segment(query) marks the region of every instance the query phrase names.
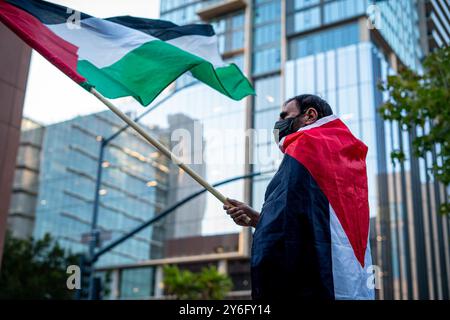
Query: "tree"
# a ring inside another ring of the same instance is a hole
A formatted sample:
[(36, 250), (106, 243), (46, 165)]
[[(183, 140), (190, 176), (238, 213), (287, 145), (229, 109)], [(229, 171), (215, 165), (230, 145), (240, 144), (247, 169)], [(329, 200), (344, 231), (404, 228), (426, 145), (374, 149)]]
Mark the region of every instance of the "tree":
[[(380, 113), (385, 120), (398, 122), (402, 130), (410, 132), (419, 128), (413, 137), (412, 144), (412, 150), (415, 156), (424, 158), (428, 152), (434, 152), (436, 156), (432, 164), (431, 173), (447, 188), (450, 183), (450, 125), (449, 121), (450, 115), (450, 46), (439, 50), (426, 57), (423, 62), (423, 71), (419, 74), (407, 68), (402, 69), (397, 75), (389, 76), (386, 82), (380, 84), (380, 89), (388, 93), (388, 100), (380, 107)], [(392, 160), (404, 161), (405, 157), (403, 150), (394, 150), (391, 154)], [(441, 213), (448, 213), (450, 209), (448, 199), (444, 199), (441, 209)], [(427, 126), (429, 130), (424, 131)]]
[(65, 251), (47, 234), (41, 239), (33, 242), (33, 239), (25, 240), (13, 238), (10, 234), (7, 233), (4, 246), (4, 256), (1, 270), (0, 271), (0, 299), (73, 299), (75, 291), (68, 290), (66, 283), (68, 275), (66, 272), (68, 265), (77, 265), (79, 260), (77, 256), (71, 254)]
[(172, 295), (181, 300), (187, 299), (194, 300), (217, 300), (224, 299), (227, 293), (231, 290), (232, 284), (231, 279), (227, 276), (219, 273), (216, 267), (212, 266), (208, 268), (203, 268), (200, 273), (193, 273), (187, 270), (181, 270), (176, 266), (164, 266), (164, 286), (168, 295)]

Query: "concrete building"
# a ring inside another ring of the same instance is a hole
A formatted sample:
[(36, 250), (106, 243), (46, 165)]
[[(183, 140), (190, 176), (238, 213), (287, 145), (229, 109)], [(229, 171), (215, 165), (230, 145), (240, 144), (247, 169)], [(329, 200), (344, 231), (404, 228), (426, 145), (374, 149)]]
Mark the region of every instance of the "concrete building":
[(2, 259), (3, 243), (6, 230), (14, 172), (17, 151), (19, 146), (21, 120), (30, 60), (31, 49), (2, 24), (0, 24), (0, 40), (2, 44), (0, 48), (0, 150), (3, 150), (0, 154), (0, 269)]
[(422, 45), (425, 53), (432, 52), (438, 48), (450, 45), (450, 5), (449, 1), (443, 0), (419, 0), (419, 11), (421, 19), (421, 37)]
[(18, 238), (27, 239), (33, 235), (39, 185), (39, 179), (41, 151), (45, 128), (31, 119), (22, 118), (20, 143), (18, 152), (13, 185), (11, 202), (8, 219), (8, 228), (13, 236)]
[[(46, 126), (42, 141), (40, 156), (34, 154), (35, 159), (40, 159), (39, 180), (33, 187), (38, 194), (35, 209), (35, 221), (33, 236), (38, 239), (49, 233), (63, 248), (75, 253), (87, 252), (90, 234), (99, 144), (99, 136), (108, 137), (125, 125), (109, 111), (105, 111)], [(168, 160), (144, 141), (133, 131), (127, 130), (113, 140), (105, 149), (105, 157), (102, 165), (104, 169), (100, 191), (100, 203), (98, 219), (98, 226), (101, 231), (100, 238), (103, 246), (160, 212), (166, 206), (168, 182)], [(161, 231), (153, 233), (153, 228), (147, 228), (100, 258), (96, 266), (135, 263), (142, 260), (158, 258), (164, 250)], [(15, 212), (17, 206), (12, 206), (11, 213)], [(19, 201), (18, 205), (25, 205), (25, 201)], [(17, 175), (21, 175), (21, 170), (17, 170)], [(26, 208), (32, 212), (34, 208)]]

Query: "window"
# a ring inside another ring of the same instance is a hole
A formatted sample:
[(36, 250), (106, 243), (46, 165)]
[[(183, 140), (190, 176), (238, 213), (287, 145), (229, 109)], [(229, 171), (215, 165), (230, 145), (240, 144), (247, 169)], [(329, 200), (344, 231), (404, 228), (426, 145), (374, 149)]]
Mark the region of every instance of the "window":
[(265, 50), (259, 51), (254, 54), (254, 67), (253, 69), (255, 74), (268, 72), (279, 69), (281, 60), (280, 53), (280, 48), (271, 48)]
[(326, 4), (324, 7), (324, 23), (330, 23), (360, 14), (364, 14), (367, 7), (367, 0), (339, 0)]
[(236, 64), (239, 68), (239, 69), (243, 71), (244, 69), (244, 57), (241, 53), (241, 55), (235, 55), (231, 58), (224, 61), (227, 63), (232, 63)]
[(310, 6), (319, 4), (320, 0), (294, 0), (294, 8), (295, 10), (302, 9), (302, 8)]
[(280, 76), (272, 76), (259, 79), (255, 82), (255, 89), (256, 93), (255, 102), (255, 111), (266, 110), (274, 107), (279, 108), (281, 103), (280, 90)]
[(231, 48), (230, 46), (231, 51), (232, 51), (244, 48), (244, 32), (242, 29), (241, 31), (237, 31), (231, 35)]
[(154, 274), (154, 267), (145, 267), (147, 268), (126, 269), (122, 271), (121, 278), (121, 298), (147, 298), (153, 296)]
[(219, 51), (222, 53), (239, 50), (244, 47), (244, 12), (239, 12), (224, 16), (219, 19), (212, 21), (211, 22), (218, 38), (219, 46)]
[(280, 19), (281, 13), (281, 6), (280, 1), (277, 0), (260, 6), (255, 8), (255, 23), (256, 25), (273, 21), (277, 21)]
[(275, 44), (279, 45), (280, 41), (280, 32), (281, 32), (279, 23), (275, 24), (272, 24), (263, 26), (256, 28), (254, 36), (254, 44), (256, 48), (266, 45)]
[(310, 29), (316, 27), (320, 25), (320, 9), (321, 8), (317, 7), (308, 10), (299, 12), (294, 15), (294, 30), (295, 32), (299, 32)]
[(254, 11), (253, 46), (253, 74), (259, 74), (278, 70), (280, 67), (281, 56), (280, 55), (281, 11), (281, 1), (277, 0), (270, 0), (265, 2), (259, 1), (254, 1), (255, 5)]
[(357, 23), (331, 29), (292, 39), (289, 44), (289, 59), (293, 59), (319, 53), (346, 46), (358, 43), (359, 39), (359, 31)]

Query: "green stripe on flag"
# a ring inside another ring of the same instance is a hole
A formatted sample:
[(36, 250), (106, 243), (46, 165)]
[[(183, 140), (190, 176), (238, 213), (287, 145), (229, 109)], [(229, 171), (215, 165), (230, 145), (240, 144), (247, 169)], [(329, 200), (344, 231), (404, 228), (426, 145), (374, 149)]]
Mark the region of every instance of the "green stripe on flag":
[(232, 64), (228, 66), (214, 69), (212, 64), (201, 58), (162, 41), (157, 40), (148, 42), (128, 53), (118, 61), (108, 67), (98, 68), (86, 60), (79, 60), (77, 68), (79, 73), (88, 80), (88, 84), (93, 86), (106, 97), (111, 99), (128, 96), (132, 96), (145, 106), (151, 103), (167, 86), (184, 73), (190, 70), (194, 77), (222, 93), (235, 100), (239, 100), (248, 95), (255, 94), (252, 86), (236, 65)]

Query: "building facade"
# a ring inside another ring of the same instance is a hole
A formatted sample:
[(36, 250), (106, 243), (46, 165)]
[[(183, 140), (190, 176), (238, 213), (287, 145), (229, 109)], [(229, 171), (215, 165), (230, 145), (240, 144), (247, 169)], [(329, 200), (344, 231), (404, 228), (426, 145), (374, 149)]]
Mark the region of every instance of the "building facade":
[[(122, 127), (123, 123), (111, 113), (106, 111), (46, 126), (41, 146), (39, 181), (37, 181), (37, 200), (35, 208), (35, 221), (33, 236), (38, 239), (49, 233), (63, 248), (75, 253), (87, 253), (90, 236), (95, 185), (99, 150), (99, 136), (107, 138)], [(147, 144), (132, 131), (127, 129), (105, 148), (98, 220), (102, 247), (161, 211), (166, 206), (168, 183), (168, 160), (161, 156), (157, 150)], [(142, 260), (158, 258), (164, 250), (161, 232), (154, 232), (153, 228), (147, 228), (101, 257), (96, 266), (135, 263)], [(158, 132), (157, 128), (153, 128), (153, 132)]]
[(448, 1), (436, 0), (421, 0), (419, 3), (419, 12), (421, 16), (421, 30), (422, 46), (424, 49), (425, 53), (432, 52), (438, 48), (450, 45), (450, 4)]
[(0, 114), (0, 150), (2, 150), (0, 157), (0, 269), (1, 265), (4, 239), (6, 231), (12, 187), (14, 176), (15, 163), (20, 137), (20, 129), (23, 105), (30, 61), (31, 49), (13, 33), (2, 24), (0, 24), (0, 39), (3, 44), (0, 48), (0, 99), (1, 103)]
[(11, 232), (12, 236), (23, 239), (28, 239), (33, 236), (35, 221), (35, 215), (39, 186), (39, 179), (41, 152), (42, 145), (45, 129), (42, 125), (28, 118), (23, 118), (21, 126), (21, 135), (14, 176), (11, 201), (8, 219), (8, 228)]

